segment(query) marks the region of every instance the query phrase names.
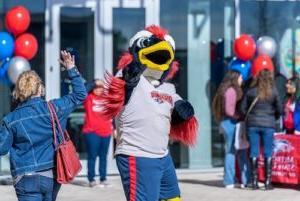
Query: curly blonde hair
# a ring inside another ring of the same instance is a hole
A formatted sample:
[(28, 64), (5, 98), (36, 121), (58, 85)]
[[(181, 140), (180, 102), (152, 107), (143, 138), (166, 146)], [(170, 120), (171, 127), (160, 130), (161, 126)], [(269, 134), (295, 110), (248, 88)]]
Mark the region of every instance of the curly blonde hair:
[(42, 81), (38, 74), (34, 71), (30, 70), (31, 71), (26, 71), (21, 74), (18, 79), (15, 85), (15, 88), (13, 92), (13, 98), (17, 101), (22, 102), (30, 98), (39, 94), (40, 92), (40, 95), (44, 95), (44, 93), (45, 89)]

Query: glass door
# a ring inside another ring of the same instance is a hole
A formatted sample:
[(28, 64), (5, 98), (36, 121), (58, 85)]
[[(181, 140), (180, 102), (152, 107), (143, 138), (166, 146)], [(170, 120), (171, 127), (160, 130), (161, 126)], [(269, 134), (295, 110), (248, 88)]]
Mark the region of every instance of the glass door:
[[(102, 73), (105, 71), (112, 72), (116, 70), (115, 66), (116, 66), (118, 59), (123, 51), (127, 50), (130, 38), (138, 31), (144, 28), (145, 26), (153, 24), (159, 24), (159, 0), (113, 0), (101, 0), (99, 7), (99, 16), (100, 20), (99, 25), (101, 30), (100, 35), (102, 43), (102, 47), (100, 50), (102, 57), (101, 65), (103, 69)], [(115, 168), (115, 162), (113, 158), (113, 153), (115, 142), (112, 142), (109, 153), (108, 164), (108, 171), (117, 172)]]
[[(94, 50), (98, 40), (95, 24), (97, 20), (96, 9), (97, 4), (95, 0), (79, 1), (68, 1), (58, 0), (56, 1), (47, 1), (46, 19), (49, 23), (46, 26), (46, 93), (47, 99), (57, 98), (71, 93), (72, 90), (69, 79), (67, 78), (66, 73), (60, 66), (58, 62), (61, 49), (66, 49), (75, 53), (76, 57), (76, 66), (81, 73), (85, 81), (90, 81), (100, 76), (94, 72), (99, 63), (95, 59), (95, 55), (100, 54)], [(79, 106), (69, 117), (67, 124), (67, 129), (80, 157), (83, 167), (81, 174), (85, 175), (87, 174), (86, 161), (86, 150), (84, 140), (81, 131), (84, 119), (84, 111), (83, 106)]]
[(256, 39), (262, 36), (270, 36), (277, 42), (277, 51), (273, 59), (276, 70), (276, 76), (277, 86), (279, 90), (280, 94), (284, 99), (285, 91), (285, 83), (287, 79), (293, 76), (299, 76), (300, 70), (300, 19), (300, 1), (271, 0), (267, 1), (260, 1), (240, 0), (239, 12), (241, 13), (240, 19), (241, 27), (240, 25), (241, 32), (252, 34)]
[[(103, 78), (106, 71), (112, 72), (119, 56), (121, 52), (128, 48), (129, 39), (138, 31), (151, 24), (158, 24), (159, 20), (159, 0), (125, 0), (121, 1), (117, 0), (92, 0), (70, 1), (59, 0), (53, 1), (47, 1), (46, 18), (46, 55), (46, 95), (48, 99), (56, 98), (69, 93), (71, 89), (64, 74), (61, 70), (58, 61), (60, 49), (71, 48), (77, 52), (79, 56), (77, 65), (85, 80), (90, 81), (96, 78)], [(83, 123), (84, 112), (82, 107), (80, 107), (70, 115), (67, 127), (71, 133), (71, 137), (79, 153), (83, 166), (82, 174), (87, 175), (86, 162), (86, 153), (85, 144), (82, 135), (81, 130)], [(112, 139), (108, 157), (108, 173), (116, 173), (117, 169), (115, 163), (113, 154), (114, 144)]]

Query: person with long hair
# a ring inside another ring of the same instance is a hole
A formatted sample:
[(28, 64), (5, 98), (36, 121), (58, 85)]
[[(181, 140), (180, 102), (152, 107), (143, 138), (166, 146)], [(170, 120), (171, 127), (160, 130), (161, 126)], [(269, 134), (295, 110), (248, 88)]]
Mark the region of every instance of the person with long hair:
[[(221, 83), (217, 91), (213, 101), (213, 112), (216, 120), (219, 124), (225, 139), (225, 157), (224, 174), (224, 178), (223, 182), (226, 188), (233, 188), (235, 184), (236, 180), (235, 171), (235, 163), (237, 151), (235, 149), (234, 144), (236, 124), (239, 122), (240, 116), (238, 110), (238, 105), (243, 96), (243, 92), (241, 87), (243, 80), (242, 74), (236, 71), (229, 70), (226, 74)], [(238, 159), (239, 165), (241, 172), (241, 177), (242, 183), (241, 187), (246, 186), (248, 182), (248, 169), (246, 151), (241, 149), (238, 154)]]
[(286, 93), (283, 106), (284, 110), (283, 121), (283, 127), (284, 131), (288, 134), (300, 134), (300, 98), (300, 79), (297, 77), (293, 77), (289, 79), (288, 79), (285, 85), (286, 89)]
[[(19, 77), (15, 85), (13, 97), (19, 103), (16, 109), (4, 117), (0, 126), (0, 155), (4, 155), (10, 152), (10, 168), (14, 183), (14, 187), (19, 201), (55, 201), (60, 187), (55, 178), (56, 173), (55, 168), (55, 155), (54, 138), (49, 110), (47, 106), (47, 101), (44, 100), (45, 90), (44, 84), (38, 74), (34, 71), (25, 71)], [(69, 114), (86, 98), (86, 90), (79, 73), (74, 63), (74, 58), (65, 51), (61, 51), (62, 57), (61, 63), (66, 68), (73, 87), (73, 93), (58, 99), (51, 100), (61, 124), (65, 126)]]
[(241, 113), (246, 114), (252, 104), (255, 102), (254, 106), (249, 113), (246, 123), (248, 137), (250, 142), (250, 154), (252, 169), (252, 186), (253, 190), (258, 189), (258, 175), (257, 171), (258, 167), (258, 159), (260, 152), (260, 139), (262, 139), (262, 146), (264, 151), (265, 165), (265, 189), (269, 190), (273, 189), (271, 182), (272, 158), (272, 154), (273, 136), (275, 132), (275, 123), (277, 119), (279, 119), (282, 111), (282, 107), (280, 99), (274, 81), (274, 73), (273, 75), (274, 67), (272, 66), (267, 69), (263, 68), (256, 72), (256, 73), (253, 77), (250, 87), (247, 91), (242, 101), (241, 106)]

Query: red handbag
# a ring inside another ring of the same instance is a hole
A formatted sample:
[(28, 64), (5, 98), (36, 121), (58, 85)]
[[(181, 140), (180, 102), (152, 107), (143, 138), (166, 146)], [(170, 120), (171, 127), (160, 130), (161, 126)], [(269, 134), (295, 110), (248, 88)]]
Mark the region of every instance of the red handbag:
[[(57, 182), (61, 184), (65, 184), (69, 183), (77, 176), (80, 171), (82, 167), (78, 156), (75, 148), (71, 140), (67, 131), (63, 132), (63, 131), (58, 118), (56, 112), (52, 103), (48, 102), (47, 104), (49, 109), (54, 137), (54, 144), (56, 151), (56, 177)], [(57, 141), (57, 132), (56, 125), (60, 134), (61, 132), (61, 139), (59, 143)]]

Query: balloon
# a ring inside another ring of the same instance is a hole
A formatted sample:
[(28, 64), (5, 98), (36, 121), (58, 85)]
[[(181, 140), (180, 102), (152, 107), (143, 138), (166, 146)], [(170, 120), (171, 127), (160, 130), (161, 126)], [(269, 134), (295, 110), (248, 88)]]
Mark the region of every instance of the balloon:
[(236, 56), (240, 59), (245, 61), (249, 60), (254, 56), (256, 49), (256, 47), (255, 42), (251, 36), (244, 34), (241, 35), (241, 36), (234, 41), (234, 52)]
[(33, 58), (36, 54), (38, 49), (38, 44), (36, 38), (31, 34), (25, 33), (27, 34), (23, 34), (18, 37), (15, 42), (15, 55), (17, 56), (21, 56), (29, 60)]
[(277, 47), (276, 43), (274, 39), (268, 36), (262, 36), (264, 37), (260, 37), (257, 41), (257, 50), (258, 54), (261, 54), (270, 56), (271, 58), (275, 55)]
[(8, 76), (12, 82), (12, 83), (16, 83), (17, 80), (20, 74), (23, 72), (31, 69), (29, 62), (24, 58), (22, 57), (16, 56), (11, 59), (9, 63), (9, 67), (7, 72), (8, 74)]
[(254, 75), (254, 77), (258, 75), (258, 73), (262, 71), (263, 70), (265, 70), (274, 71), (274, 67), (273, 63), (271, 59), (268, 55), (259, 55), (258, 57), (254, 59), (252, 66), (252, 70), (251, 73), (253, 77)]
[(29, 26), (30, 22), (30, 14), (28, 10), (25, 7), (21, 6), (17, 6), (15, 7), (14, 7), (7, 12), (5, 19), (5, 24), (8, 31), (12, 33), (16, 36), (26, 31)]
[(1, 64), (0, 69), (0, 79), (2, 79), (6, 76), (8, 68), (9, 68), (9, 65), (10, 59), (9, 58), (5, 59)]
[(243, 81), (249, 80), (248, 79), (250, 75), (251, 69), (251, 62), (249, 61), (243, 61), (239, 59), (235, 58), (233, 58), (229, 65), (228, 70), (231, 70), (239, 72), (242, 75)]
[(12, 56), (13, 55), (14, 47), (14, 40), (13, 38), (9, 33), (5, 32), (0, 32), (0, 60), (2, 60)]

